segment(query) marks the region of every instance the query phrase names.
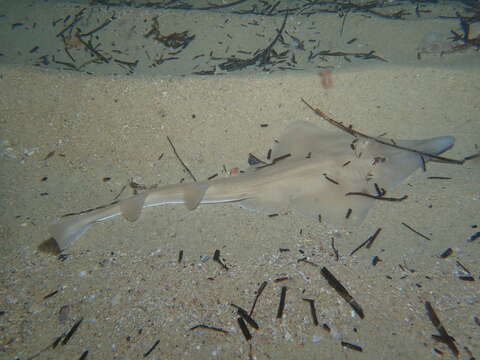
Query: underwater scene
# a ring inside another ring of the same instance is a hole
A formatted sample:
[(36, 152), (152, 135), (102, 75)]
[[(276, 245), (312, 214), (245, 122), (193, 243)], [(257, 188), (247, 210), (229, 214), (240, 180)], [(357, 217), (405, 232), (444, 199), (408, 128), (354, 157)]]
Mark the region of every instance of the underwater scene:
[(0, 279), (0, 357), (13, 360), (44, 359), (469, 359), (480, 358), (480, 100), (480, 5), (479, 1), (397, 0), (93, 0), (87, 1), (27, 0), (0, 2)]

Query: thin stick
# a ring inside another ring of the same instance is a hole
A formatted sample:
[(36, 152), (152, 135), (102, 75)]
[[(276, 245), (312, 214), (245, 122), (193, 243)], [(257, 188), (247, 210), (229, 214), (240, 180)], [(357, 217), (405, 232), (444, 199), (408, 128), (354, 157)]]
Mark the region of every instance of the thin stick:
[(246, 325), (245, 320), (244, 322), (243, 318), (239, 317), (237, 320), (239, 326), (242, 332), (242, 333), (247, 341), (251, 340), (252, 336)]
[(190, 328), (189, 330), (202, 329), (206, 329), (214, 331), (219, 332), (226, 334), (230, 334), (229, 333), (228, 331), (221, 328), (216, 327), (204, 324), (199, 324)]
[(311, 299), (303, 298), (303, 300), (309, 303), (310, 307), (310, 308), (313, 324), (316, 326), (320, 325), (319, 324), (316, 312), (315, 304), (313, 299)]
[(309, 107), (313, 111), (318, 115), (331, 124), (350, 134), (355, 137), (363, 137), (377, 142), (386, 146), (387, 146), (419, 154), (420, 155), (427, 156), (439, 161), (447, 163), (459, 164), (463, 164), (466, 160), (460, 160), (448, 158), (413, 149), (409, 148), (386, 142), (377, 138), (367, 135), (355, 130), (351, 127), (347, 127), (341, 123), (331, 118), (319, 109), (312, 106), (308, 103), (301, 97), (301, 101)]
[(190, 170), (182, 160), (178, 154), (175, 148), (175, 147), (169, 137), (167, 135), (167, 139), (170, 144), (175, 155), (181, 164), (191, 177), (195, 182), (197, 182), (196, 178)]
[(350, 305), (358, 316), (362, 319), (364, 318), (364, 313), (362, 308), (357, 302), (350, 294), (347, 290), (334, 276), (326, 267), (322, 267), (321, 271), (321, 275), (326, 279), (330, 286), (334, 288), (339, 295)]
[(62, 345), (66, 345), (68, 342), (78, 329), (83, 320), (83, 318), (80, 318), (65, 335), (65, 336), (62, 342)]
[(283, 312), (285, 307), (285, 303), (287, 288), (288, 287), (284, 286), (281, 289), (280, 300), (277, 313), (277, 319), (281, 319), (283, 315)]
[(455, 344), (454, 339), (450, 336), (445, 328), (442, 324), (429, 301), (425, 301), (425, 307), (428, 317), (434, 326), (440, 334), (440, 336), (438, 336), (438, 340), (447, 345), (450, 350), (457, 359), (459, 355), (459, 350)]
[(419, 232), (407, 224), (403, 222), (401, 224), (416, 234), (427, 240), (431, 240), (430, 238), (423, 234)]
[(258, 290), (250, 311), (249, 314), (251, 317), (253, 313), (258, 299), (264, 290), (267, 284), (267, 281), (264, 281), (260, 286)]
[(387, 197), (383, 196), (377, 196), (366, 193), (358, 192), (349, 192), (344, 195), (348, 196), (353, 195), (363, 196), (371, 198), (378, 200), (389, 201), (393, 202), (402, 201), (408, 198), (407, 194), (400, 198)]
[(144, 358), (149, 356), (158, 345), (160, 342), (160, 340), (157, 340), (150, 348), (150, 349), (146, 351), (143, 355)]
[(256, 321), (251, 317), (247, 311), (239, 306), (232, 303), (231, 306), (235, 307), (237, 310), (237, 314), (241, 316), (249, 325), (258, 330), (259, 328), (259, 327)]

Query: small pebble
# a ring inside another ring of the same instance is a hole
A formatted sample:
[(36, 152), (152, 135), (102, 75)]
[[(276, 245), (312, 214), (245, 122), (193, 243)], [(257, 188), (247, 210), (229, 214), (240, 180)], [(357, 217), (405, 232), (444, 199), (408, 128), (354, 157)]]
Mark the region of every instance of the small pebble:
[(314, 335), (312, 338), (312, 342), (314, 343), (318, 343), (323, 340), (323, 338), (319, 336)]

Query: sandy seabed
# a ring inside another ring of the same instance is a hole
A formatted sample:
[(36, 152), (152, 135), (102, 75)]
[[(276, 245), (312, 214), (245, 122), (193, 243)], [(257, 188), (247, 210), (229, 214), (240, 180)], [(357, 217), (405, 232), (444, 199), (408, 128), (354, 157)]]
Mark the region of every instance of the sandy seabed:
[[(464, 358), (480, 356), (479, 293), (480, 242), (466, 240), (478, 230), (480, 208), (479, 163), (474, 161), (459, 165), (428, 163), (426, 173), (419, 170), (391, 192), (391, 196), (409, 195), (408, 200), (398, 203), (378, 202), (360, 227), (351, 233), (332, 232), (327, 226), (291, 213), (271, 218), (247, 211), (234, 204), (201, 206), (192, 213), (180, 205), (149, 208), (135, 224), (120, 218), (94, 226), (60, 257), (38, 251), (38, 246), (49, 237), (46, 226), (62, 214), (109, 203), (130, 180), (149, 186), (190, 180), (173, 153), (165, 137), (172, 139), (180, 156), (199, 180), (215, 174), (228, 176), (223, 169), (245, 168), (248, 153), (263, 155), (288, 124), (295, 120), (308, 120), (330, 128), (300, 101), (301, 96), (336, 119), (374, 136), (386, 132), (394, 138), (423, 138), (444, 135), (456, 136), (456, 145), (445, 156), (461, 159), (476, 152), (480, 132), (479, 73), (468, 69), (384, 67), (334, 72), (334, 88), (324, 89), (317, 74), (282, 74), (215, 77), (105, 77), (4, 66), (0, 70), (1, 195), (0, 260), (1, 358), (26, 359), (45, 349), (37, 358), (74, 359), (88, 350), (88, 359), (141, 359), (158, 340), (148, 359), (269, 359), (438, 359), (436, 350), (451, 358), (449, 348), (431, 338), (438, 333), (427, 316), (424, 303), (429, 300)], [(260, 329), (249, 328), (253, 338), (248, 342), (238, 327), (235, 304), (249, 310), (263, 281), (268, 282), (252, 314)], [(320, 267), (328, 268), (363, 308), (366, 317), (361, 320), (320, 274)], [(49, 346), (82, 318), (81, 324), (66, 345)], [(381, 226), (382, 230), (371, 248), (348, 255)], [(276, 319), (281, 287), (287, 287), (283, 319)], [(313, 326), (309, 303), (302, 299), (314, 299), (320, 326)], [(476, 281), (461, 281), (458, 261), (468, 269)], [(201, 328), (188, 330), (199, 323), (223, 329), (229, 334)], [(401, 225), (402, 221), (431, 238), (429, 242)], [(212, 259), (217, 248), (228, 270)], [(450, 247), (454, 253), (444, 260), (437, 255)], [(359, 345), (362, 352), (340, 345), (344, 342)], [(428, 179), (428, 175), (452, 178), (447, 180)], [(339, 255), (337, 259), (331, 246), (332, 236)], [(372, 265), (374, 255), (382, 261)], [(128, 187), (121, 196), (132, 194)]]

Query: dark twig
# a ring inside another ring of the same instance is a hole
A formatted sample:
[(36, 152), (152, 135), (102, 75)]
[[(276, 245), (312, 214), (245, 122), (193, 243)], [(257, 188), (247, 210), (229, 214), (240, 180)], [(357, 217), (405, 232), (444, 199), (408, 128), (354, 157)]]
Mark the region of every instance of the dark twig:
[(378, 228), (375, 233), (362, 243), (350, 253), (350, 257), (351, 256), (357, 252), (360, 249), (365, 246), (366, 248), (370, 248), (373, 242), (381, 231), (381, 228)]
[(80, 43), (84, 46), (84, 48), (90, 52), (92, 56), (94, 56), (98, 59), (105, 63), (109, 63), (110, 59), (101, 54), (92, 44), (90, 40), (89, 41), (85, 41), (81, 38), (79, 29), (77, 29), (76, 37)]
[(102, 24), (91, 30), (86, 33), (78, 34), (78, 35), (82, 37), (86, 37), (92, 35), (97, 32), (109, 25), (115, 18), (115, 16), (112, 16), (112, 17), (104, 21)]
[(341, 344), (342, 346), (350, 349), (353, 350), (360, 352), (364, 351), (363, 350), (361, 346), (353, 344), (348, 342), (342, 341)]
[(250, 311), (249, 314), (251, 317), (252, 315), (258, 299), (264, 290), (267, 284), (267, 281), (264, 281), (260, 286), (258, 290)]
[(218, 263), (226, 270), (228, 270), (228, 267), (223, 262), (220, 258), (220, 250), (216, 249), (214, 253), (213, 260)]
[(242, 333), (247, 341), (251, 340), (252, 336), (245, 323), (243, 319), (244, 318), (239, 317), (237, 320), (239, 326), (242, 332)]
[(62, 345), (66, 345), (68, 342), (78, 329), (83, 320), (83, 318), (80, 318), (72, 327), (66, 334), (62, 342)]
[(353, 309), (358, 316), (362, 319), (364, 318), (364, 313), (362, 308), (350, 294), (347, 290), (334, 276), (326, 267), (322, 267), (321, 272), (322, 276), (326, 279), (330, 286), (332, 286), (337, 292)]
[(459, 355), (459, 350), (455, 344), (454, 340), (448, 333), (442, 324), (435, 312), (430, 302), (426, 300), (425, 304), (425, 308), (428, 316), (430, 320), (437, 330), (441, 336), (434, 337), (438, 340), (442, 342), (447, 345), (457, 359)]
[(412, 227), (407, 224), (403, 222), (401, 224), (416, 234), (427, 240), (431, 240), (430, 238), (414, 229)]
[(323, 50), (325, 51), (320, 51), (314, 54), (312, 53), (309, 58), (310, 60), (313, 59), (318, 56), (325, 57), (325, 56), (338, 57), (343, 57), (352, 56), (356, 58), (360, 58), (364, 60), (374, 59), (379, 60), (383, 62), (387, 62), (387, 60), (377, 55), (375, 55), (375, 51), (372, 50), (372, 51), (364, 53), (358, 52), (348, 52), (338, 51), (334, 52), (330, 50)]
[(466, 160), (460, 160), (448, 158), (413, 149), (390, 143), (374, 137), (365, 134), (348, 127), (337, 121), (331, 118), (319, 109), (312, 106), (308, 103), (301, 97), (301, 101), (308, 107), (318, 115), (331, 124), (348, 133), (355, 137), (363, 137), (381, 144), (391, 147), (415, 153), (421, 155), (426, 156), (441, 162), (457, 164), (463, 164)]
[(180, 157), (177, 152), (175, 147), (169, 137), (167, 135), (167, 139), (170, 144), (175, 155), (181, 164), (191, 177), (195, 182), (197, 182), (196, 178)]
[(274, 52), (273, 48), (282, 37), (282, 33), (285, 28), (288, 15), (287, 11), (280, 29), (277, 29), (277, 33), (275, 37), (265, 49), (257, 51), (257, 52), (254, 56), (247, 59), (241, 59), (233, 57), (228, 58), (224, 63), (219, 64), (219, 68), (223, 70), (228, 71), (240, 70), (247, 67), (258, 63), (258, 66), (264, 66), (272, 63), (271, 59)]
[(363, 196), (375, 199), (376, 200), (390, 201), (393, 202), (402, 201), (408, 198), (407, 194), (400, 198), (396, 198), (390, 197), (380, 196), (372, 195), (367, 193), (357, 192), (349, 192), (344, 195), (348, 196), (353, 195)]
[(68, 25), (57, 34), (56, 37), (60, 37), (61, 36), (66, 32), (72, 29), (74, 25), (76, 25), (82, 18), (83, 14), (87, 8), (82, 8), (78, 13), (74, 15), (74, 18), (70, 24)]
[(156, 342), (151, 346), (149, 350), (146, 351), (143, 355), (144, 358), (148, 357), (153, 350), (157, 347), (160, 342), (160, 340), (156, 340)]
[(280, 300), (277, 313), (277, 319), (281, 319), (282, 318), (285, 305), (286, 296), (287, 288), (288, 287), (284, 286), (281, 289)]
[(257, 322), (251, 317), (247, 311), (239, 306), (232, 303), (231, 306), (235, 307), (237, 310), (237, 314), (241, 316), (249, 325), (258, 330), (259, 328), (259, 326)]
[(221, 328), (215, 327), (209, 325), (203, 324), (199, 324), (194, 326), (189, 329), (191, 331), (197, 329), (206, 329), (214, 331), (219, 332), (226, 334), (230, 334), (229, 333), (228, 331)]
[(214, 4), (209, 2), (210, 6), (204, 7), (196, 8), (196, 10), (206, 10), (221, 9), (238, 5), (248, 0), (237, 0), (232, 2), (224, 4), (225, 3), (219, 4)]
[(310, 306), (310, 310), (312, 318), (313, 323), (316, 327), (319, 324), (317, 316), (316, 311), (314, 300), (314, 299), (303, 298), (304, 301), (308, 302)]
[(336, 260), (337, 262), (339, 259), (339, 253), (337, 248), (336, 250), (334, 238), (332, 236), (331, 241), (331, 246), (334, 252)]

